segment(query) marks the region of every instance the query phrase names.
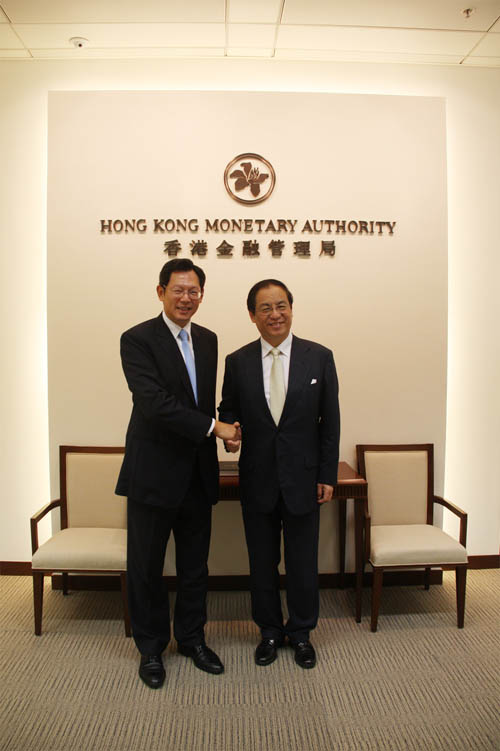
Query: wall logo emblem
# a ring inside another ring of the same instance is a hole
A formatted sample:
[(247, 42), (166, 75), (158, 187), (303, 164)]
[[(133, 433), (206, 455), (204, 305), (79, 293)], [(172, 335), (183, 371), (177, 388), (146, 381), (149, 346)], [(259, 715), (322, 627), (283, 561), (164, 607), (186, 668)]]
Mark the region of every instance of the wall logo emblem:
[(235, 200), (243, 204), (252, 205), (265, 201), (271, 194), (275, 186), (276, 176), (273, 167), (266, 159), (255, 153), (245, 153), (237, 156), (228, 164), (224, 172), (224, 184), (229, 195)]

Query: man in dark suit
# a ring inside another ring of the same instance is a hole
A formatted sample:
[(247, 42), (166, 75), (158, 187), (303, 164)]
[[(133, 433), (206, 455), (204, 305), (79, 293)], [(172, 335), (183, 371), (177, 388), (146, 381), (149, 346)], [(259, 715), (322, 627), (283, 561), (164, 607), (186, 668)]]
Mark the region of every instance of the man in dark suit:
[[(268, 665), (276, 659), (278, 649), (288, 639), (295, 652), (295, 661), (303, 668), (313, 668), (317, 659), (308, 635), (317, 623), (319, 605), (318, 568), (319, 512), (321, 504), (330, 500), (337, 477), (340, 426), (337, 377), (332, 352), (318, 344), (291, 335), (293, 297), (285, 285), (278, 280), (268, 279), (255, 284), (249, 292), (247, 303), (250, 317), (260, 332), (261, 338), (241, 348), (227, 357), (220, 413), (220, 420), (241, 423), (242, 442), (239, 466), (241, 503), (250, 564), (252, 615), (260, 629), (262, 639), (256, 650), (255, 660), (258, 665)], [(289, 620), (284, 625), (279, 590), (279, 573), (281, 529), (283, 529)], [(238, 450), (238, 441), (225, 441), (228, 451)]]
[(215, 437), (238, 440), (238, 427), (214, 420), (217, 358), (217, 338), (214, 332), (190, 322), (204, 296), (205, 273), (188, 259), (172, 259), (161, 269), (157, 294), (164, 307), (160, 316), (134, 326), (121, 336), (121, 356), (124, 373), (133, 396), (133, 408), (127, 432), (125, 454), (116, 489), (117, 494), (127, 496), (128, 536), (127, 565), (130, 613), (134, 639), (141, 655), (139, 675), (149, 687), (158, 688), (164, 683), (165, 673), (161, 656), (170, 639), (169, 601), (162, 576), (166, 547), (171, 531), (176, 543), (177, 594), (174, 617), (174, 634), (181, 654), (191, 657), (198, 668), (216, 674), (223, 672), (223, 666), (217, 655), (205, 645), (204, 634), (208, 572), (207, 564), (211, 527), (211, 506), (218, 500), (218, 467)]

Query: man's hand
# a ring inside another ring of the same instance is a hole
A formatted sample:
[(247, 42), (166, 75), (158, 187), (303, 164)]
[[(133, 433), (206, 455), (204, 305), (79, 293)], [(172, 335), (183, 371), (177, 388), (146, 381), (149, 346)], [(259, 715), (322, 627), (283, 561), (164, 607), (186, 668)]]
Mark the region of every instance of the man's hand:
[(241, 440), (241, 433), (240, 424), (237, 422), (230, 424), (222, 422), (216, 420), (213, 432), (219, 438), (225, 441), (237, 442), (238, 444)]
[(230, 441), (224, 441), (224, 446), (227, 452), (234, 453), (238, 452), (241, 442), (239, 441), (234, 441), (228, 440)]
[(327, 484), (319, 483), (317, 485), (317, 499), (319, 504), (323, 503), (328, 502), (332, 499), (333, 491), (333, 486)]

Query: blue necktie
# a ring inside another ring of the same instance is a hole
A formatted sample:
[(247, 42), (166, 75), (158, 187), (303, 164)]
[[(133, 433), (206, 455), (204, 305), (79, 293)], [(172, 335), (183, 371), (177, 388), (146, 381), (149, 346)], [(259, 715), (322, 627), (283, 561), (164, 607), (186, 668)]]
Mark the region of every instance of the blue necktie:
[(181, 340), (182, 349), (186, 366), (188, 372), (192, 387), (196, 403), (198, 405), (197, 386), (195, 365), (192, 352), (188, 342), (188, 334), (185, 329), (181, 329), (178, 336)]

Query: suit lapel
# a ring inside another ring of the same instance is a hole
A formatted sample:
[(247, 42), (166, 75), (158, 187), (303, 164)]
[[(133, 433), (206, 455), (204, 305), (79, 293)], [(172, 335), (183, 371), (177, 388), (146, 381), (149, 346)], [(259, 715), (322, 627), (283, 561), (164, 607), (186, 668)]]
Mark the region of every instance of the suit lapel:
[[(280, 424), (291, 413), (307, 381), (311, 365), (308, 358), (309, 344), (303, 340), (293, 336), (290, 357), (290, 364), (287, 391), (284, 407), (280, 420)], [(261, 343), (260, 339), (250, 345), (246, 352), (245, 365), (245, 380), (252, 387), (251, 402), (258, 410), (265, 412), (274, 425), (274, 420), (272, 416), (265, 396), (263, 376)]]
[[(182, 355), (173, 335), (160, 314), (157, 319), (157, 336), (161, 346), (161, 351), (165, 353), (168, 357), (167, 364), (169, 369), (174, 368), (177, 372), (184, 387), (187, 393), (195, 404), (194, 396), (188, 372)], [(196, 368), (198, 378), (198, 365)]]
[(245, 362), (245, 370), (244, 374), (245, 380), (252, 392), (250, 400), (257, 410), (265, 412), (274, 424), (265, 395), (264, 386), (262, 362), (262, 351), (260, 339), (250, 344), (246, 351)]
[(191, 323), (191, 335), (192, 339), (195, 363), (198, 398), (198, 404), (202, 404), (205, 384), (205, 371), (203, 364), (208, 362), (208, 354), (206, 350), (206, 342), (205, 337), (201, 336), (196, 324)]
[(308, 357), (309, 345), (303, 340), (293, 336), (290, 358), (290, 364), (287, 393), (280, 423), (285, 419), (290, 412), (293, 412), (294, 407), (303, 390), (310, 372), (310, 362)]

